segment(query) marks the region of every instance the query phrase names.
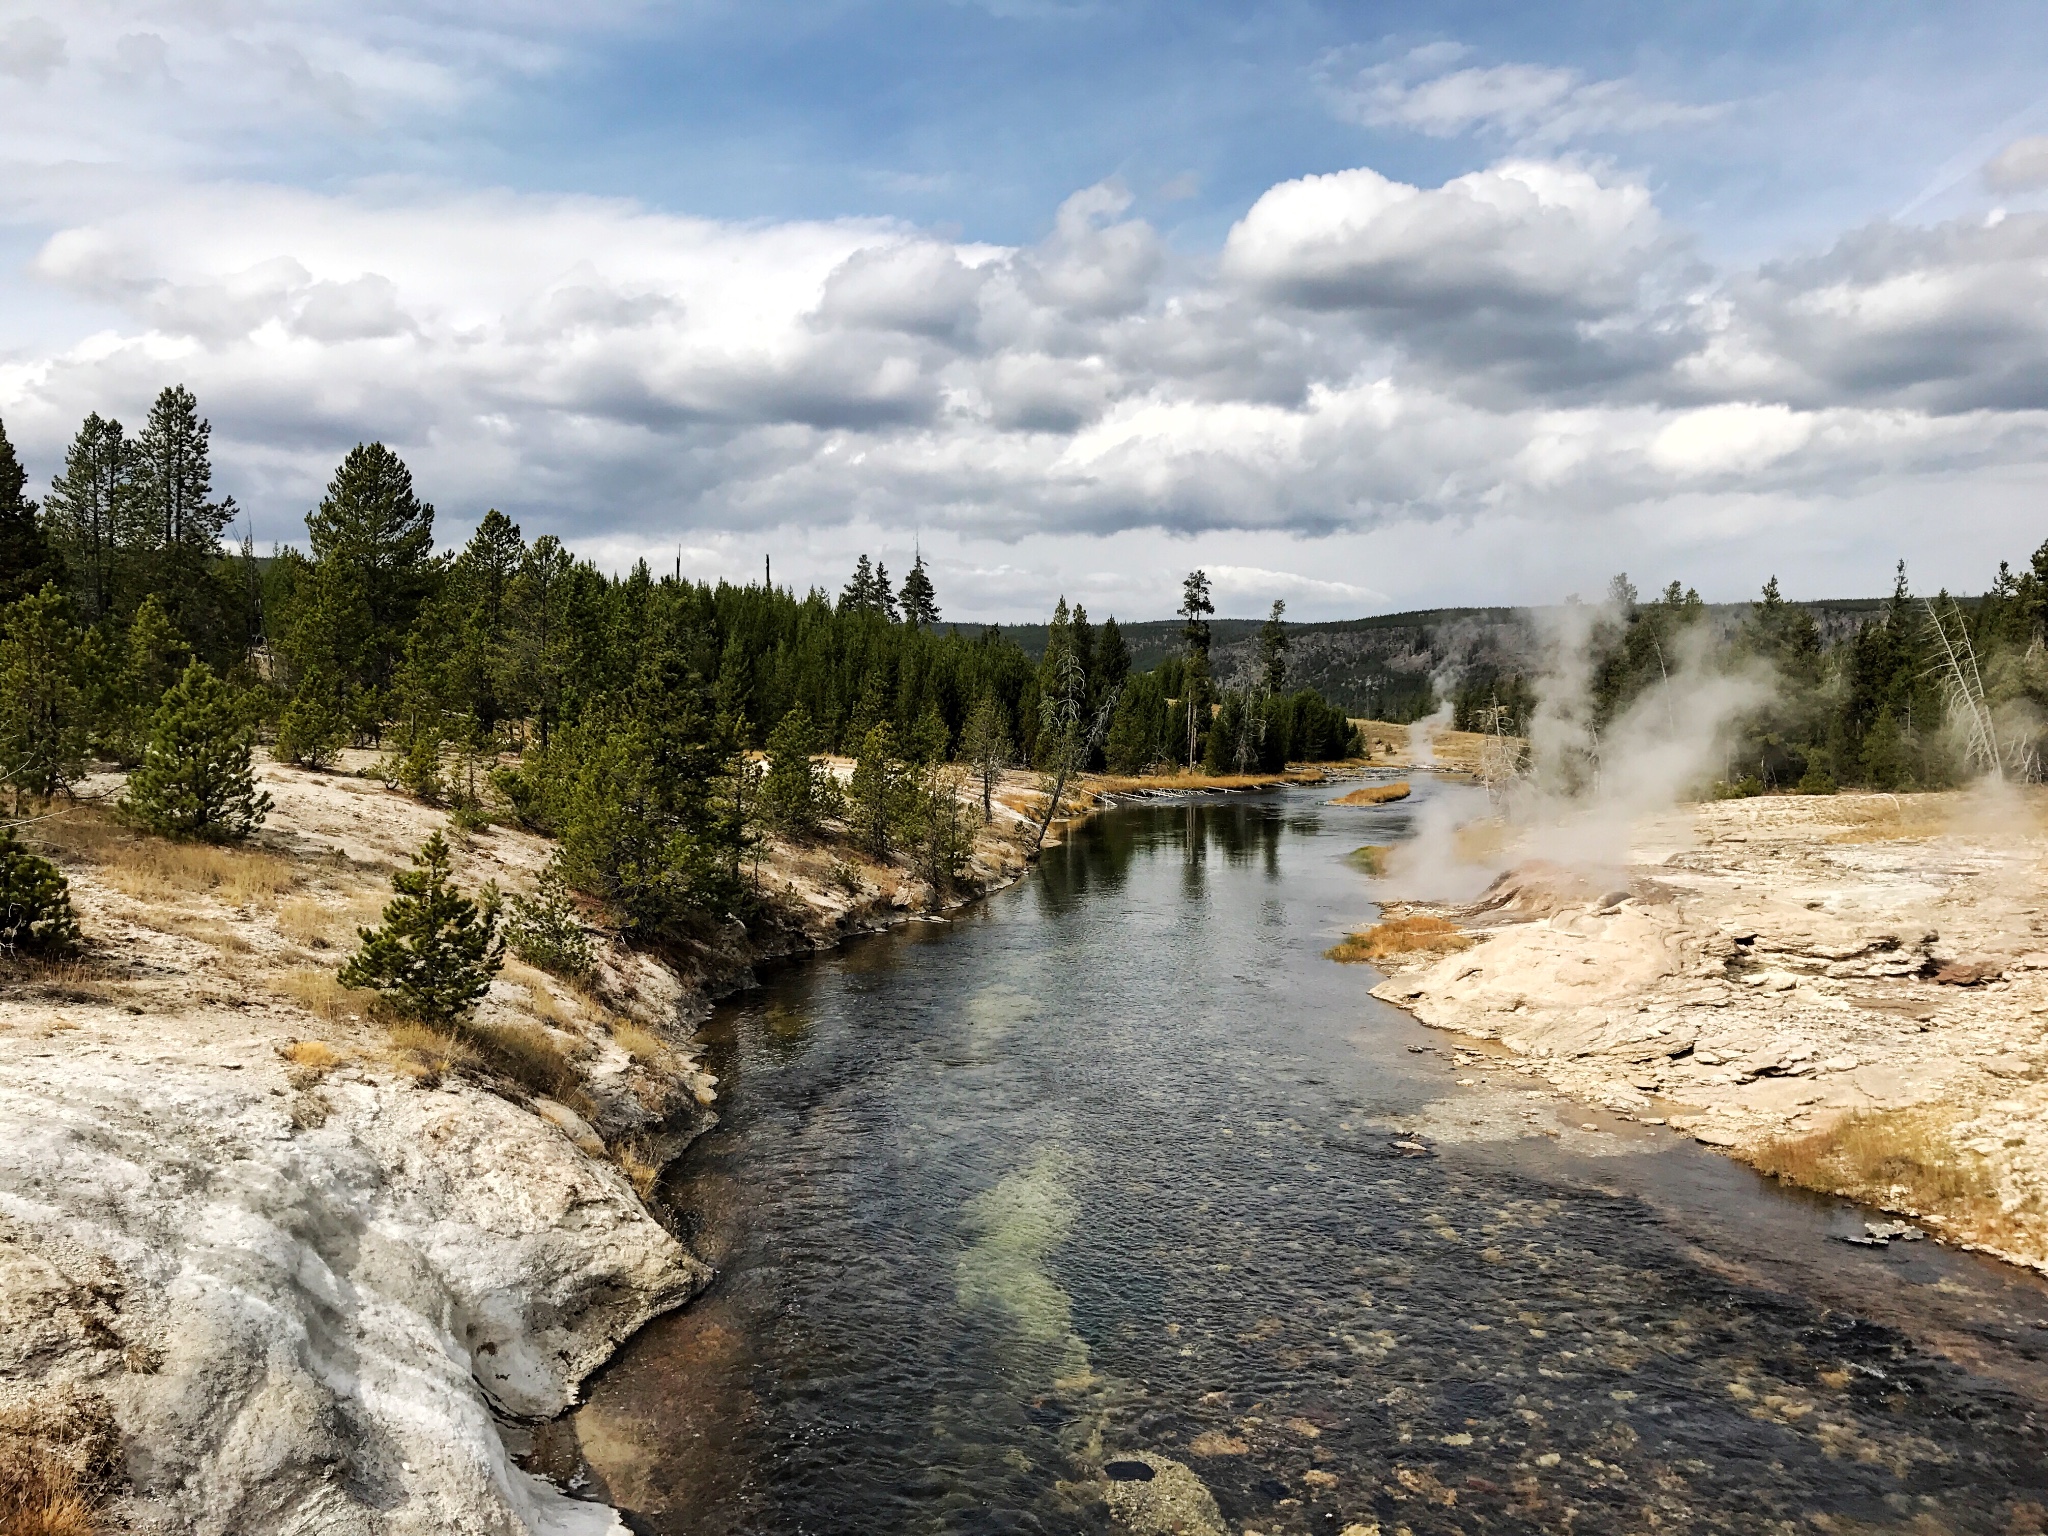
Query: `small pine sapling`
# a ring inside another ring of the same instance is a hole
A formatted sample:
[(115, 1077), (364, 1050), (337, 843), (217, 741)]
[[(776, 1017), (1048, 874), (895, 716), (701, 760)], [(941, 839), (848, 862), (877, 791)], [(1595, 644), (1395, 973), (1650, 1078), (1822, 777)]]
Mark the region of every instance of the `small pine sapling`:
[(131, 777), (123, 808), (152, 830), (165, 835), (219, 842), (244, 840), (261, 825), (273, 804), (269, 795), (257, 790), (252, 768), (251, 731), (236, 693), (203, 662), (193, 661), (166, 695), (156, 713), (144, 759)]
[(19, 955), (58, 957), (75, 951), (81, 935), (69, 897), (68, 883), (54, 865), (26, 850), (10, 829), (0, 828), (0, 958), (11, 959)]
[(506, 939), (513, 953), (525, 962), (570, 980), (588, 974), (593, 964), (592, 947), (557, 861), (551, 861), (540, 877), (534, 897), (512, 896), (506, 924)]
[(451, 882), (447, 840), (437, 830), (413, 857), (413, 869), (393, 874), (394, 898), (385, 907), (381, 926), (357, 930), (362, 947), (341, 968), (337, 978), (344, 987), (374, 989), (388, 998), (405, 1014), (429, 1025), (447, 1028), (460, 1022), (484, 995), (502, 963), (505, 945), (495, 893), (487, 889), (482, 903), (462, 895)]

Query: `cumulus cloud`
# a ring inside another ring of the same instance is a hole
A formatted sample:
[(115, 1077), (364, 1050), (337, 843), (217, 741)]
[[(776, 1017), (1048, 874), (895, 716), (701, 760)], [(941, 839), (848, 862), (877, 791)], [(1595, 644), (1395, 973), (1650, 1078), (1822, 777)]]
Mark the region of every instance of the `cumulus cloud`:
[(1730, 279), (1724, 303), (1708, 319), (1707, 339), (1681, 372), (1708, 392), (1768, 393), (1791, 404), (1812, 407), (1846, 403), (1889, 404), (1942, 413), (2048, 409), (2048, 215), (2027, 212), (1992, 221), (1959, 220), (1928, 228), (1881, 223), (1850, 233), (1821, 255), (1766, 264), (1754, 274)]
[(1563, 388), (1668, 364), (1673, 340), (1656, 329), (1651, 278), (1682, 271), (1680, 247), (1666, 234), (1647, 188), (1567, 164), (1517, 159), (1422, 190), (1362, 168), (1282, 183), (1263, 194), (1230, 232), (1223, 253), (1224, 271), (1275, 299), (1315, 310), (1361, 312), (1388, 341), (1470, 380), (1509, 373), (1525, 388)]
[(1444, 138), (1480, 131), (1530, 149), (1552, 149), (1573, 140), (1690, 126), (1712, 121), (1727, 109), (1717, 104), (1693, 105), (1654, 98), (1626, 79), (1588, 80), (1577, 70), (1524, 63), (1447, 68), (1467, 53), (1458, 45), (1436, 44), (1413, 50), (1400, 58), (1349, 71), (1336, 59), (1325, 65), (1324, 80), (1344, 116), (1367, 126), (1398, 128)]
[[(2048, 453), (2048, 214), (1858, 230), (1820, 252), (1717, 273), (1667, 221), (1643, 177), (1531, 148), (1429, 186), (1361, 167), (1283, 181), (1251, 200), (1218, 248), (1175, 248), (1114, 181), (1075, 190), (1028, 243), (994, 246), (883, 218), (721, 222), (612, 199), (453, 188), (424, 176), (301, 189), (207, 157), (279, 103), (281, 132), (355, 133), (452, 110), (473, 91), (548, 66), (553, 9), (442, 4), (412, 17), (374, 0), (350, 13), (310, 2), (288, 30), (265, 4), (85, 1), (18, 11), (0, 115), (22, 173), (0, 191), (9, 219), (46, 237), (1, 301), (76, 318), (68, 335), (0, 352), (0, 414), (40, 480), (89, 409), (135, 418), (163, 383), (186, 382), (213, 418), (223, 484), (275, 534), (293, 530), (341, 452), (368, 436), (396, 445), (451, 518), (495, 504), (612, 562), (689, 545), (714, 570), (746, 575), (772, 542), (778, 571), (917, 536), (944, 560), (960, 613), (1040, 609), (1060, 589), (1123, 614), (1170, 608), (1173, 594), (1134, 564), (1212, 564), (1221, 591), (1252, 609), (1282, 595), (1302, 614), (1354, 612), (1415, 581), (1503, 581), (1515, 599), (1570, 565), (1648, 543), (1709, 561), (1730, 527), (1818, 528), (1817, 507), (1883, 504), (1894, 527), (1911, 486), (1989, 485), (2017, 508)], [(1426, 132), (1454, 122), (1529, 144), (1567, 123), (1624, 122), (1612, 84), (1473, 71), (1442, 51), (1410, 60), (1381, 109)], [(1023, 552), (1050, 540), (1101, 552), (1082, 582)], [(138, 147), (139, 126), (190, 119), (160, 145)], [(199, 81), (218, 76), (220, 101), (190, 111)], [(50, 112), (50, 100), (104, 102), (105, 112)]]

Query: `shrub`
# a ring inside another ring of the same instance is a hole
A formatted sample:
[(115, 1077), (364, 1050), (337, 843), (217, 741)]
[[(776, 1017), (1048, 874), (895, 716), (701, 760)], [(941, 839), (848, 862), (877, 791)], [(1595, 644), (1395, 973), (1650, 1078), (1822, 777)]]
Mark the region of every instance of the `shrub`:
[(562, 977), (578, 977), (588, 972), (593, 961), (591, 946), (557, 859), (543, 871), (534, 897), (513, 896), (506, 925), (508, 947), (523, 961)]
[(216, 842), (245, 840), (263, 822), (272, 804), (270, 796), (257, 790), (251, 766), (250, 730), (234, 693), (205, 663), (194, 661), (165, 696), (157, 712), (143, 762), (131, 777), (123, 808), (155, 832)]
[(385, 907), (380, 927), (359, 929), (361, 947), (337, 973), (342, 987), (375, 989), (412, 1017), (430, 1025), (450, 1025), (464, 1017), (482, 997), (502, 963), (504, 944), (494, 892), (481, 904), (457, 892), (450, 878), (448, 845), (437, 830), (413, 857), (414, 869), (393, 875), (394, 899)]
[(77, 949), (79, 930), (69, 896), (68, 883), (53, 864), (25, 850), (10, 830), (0, 829), (0, 955), (62, 956)]

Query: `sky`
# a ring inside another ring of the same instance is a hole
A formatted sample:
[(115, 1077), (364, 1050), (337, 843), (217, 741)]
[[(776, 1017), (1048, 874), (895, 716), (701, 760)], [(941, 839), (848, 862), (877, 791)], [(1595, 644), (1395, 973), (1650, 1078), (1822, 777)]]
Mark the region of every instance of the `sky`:
[(378, 438), (404, 455), (451, 546), (493, 505), (615, 571), (638, 559), (695, 576), (838, 587), (863, 551), (900, 575), (921, 552), (948, 620), (1041, 620), (1058, 595), (1131, 620), (1166, 616), (1189, 568), (1209, 570), (1222, 613), (1326, 619), (1441, 605), (1553, 602), (1625, 570), (1645, 590), (1678, 578), (1712, 600), (1743, 600), (1774, 573), (1795, 597), (1879, 594), (1902, 558), (1916, 590), (1976, 591), (2048, 539), (2048, 34), (2038, 5), (1213, 3), (1091, 0), (577, 0), (0, 0), (0, 420), (42, 486), (88, 411), (139, 424), (160, 387), (184, 383), (213, 424), (218, 489), (234, 494), (259, 548), (294, 539), (343, 453)]

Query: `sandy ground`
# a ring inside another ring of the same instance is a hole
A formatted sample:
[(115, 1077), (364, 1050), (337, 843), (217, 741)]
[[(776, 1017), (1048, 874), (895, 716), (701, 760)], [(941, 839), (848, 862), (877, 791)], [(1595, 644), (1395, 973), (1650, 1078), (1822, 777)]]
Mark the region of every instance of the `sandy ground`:
[(598, 1532), (623, 1530), (605, 1507), (576, 1501), (512, 1464), (499, 1424), (546, 1419), (571, 1405), (581, 1381), (645, 1320), (686, 1300), (709, 1276), (647, 1203), (664, 1166), (715, 1117), (716, 1086), (697, 1061), (691, 1038), (710, 996), (748, 983), (753, 963), (943, 907), (1023, 872), (1028, 780), (1014, 775), (961, 888), (944, 894), (831, 843), (766, 848), (754, 874), (783, 907), (782, 930), (760, 944), (734, 926), (660, 959), (600, 939), (597, 972), (573, 985), (511, 960), (476, 1014), (476, 1029), (520, 1046), (526, 1077), (382, 1017), (333, 979), (359, 924), (376, 922), (394, 872), (435, 828), (449, 833), (459, 884), (528, 892), (551, 852), (546, 840), (501, 826), (464, 834), (441, 812), (348, 771), (321, 775), (263, 763), (260, 773), (276, 807), (254, 844), (216, 851), (139, 836), (107, 813), (117, 780), (82, 785), (86, 800), (27, 829), (69, 878), (88, 946), (79, 960), (0, 971), (0, 1400), (9, 1424), (98, 1416), (116, 1427), (122, 1485), (113, 1512), (132, 1529), (171, 1532)]
[(1376, 993), (1434, 1026), (1498, 1043), (1564, 1091), (1639, 1120), (1666, 1125), (1792, 1179), (1922, 1219), (1939, 1235), (2048, 1269), (2048, 1083), (2048, 790), (2032, 787), (1964, 795), (1774, 797), (1684, 806), (1633, 826), (1626, 869), (1579, 873), (1544, 863), (1514, 867), (1471, 905), (1386, 907), (1386, 916), (1449, 916), (1475, 941), (1451, 952), (1395, 957)]

